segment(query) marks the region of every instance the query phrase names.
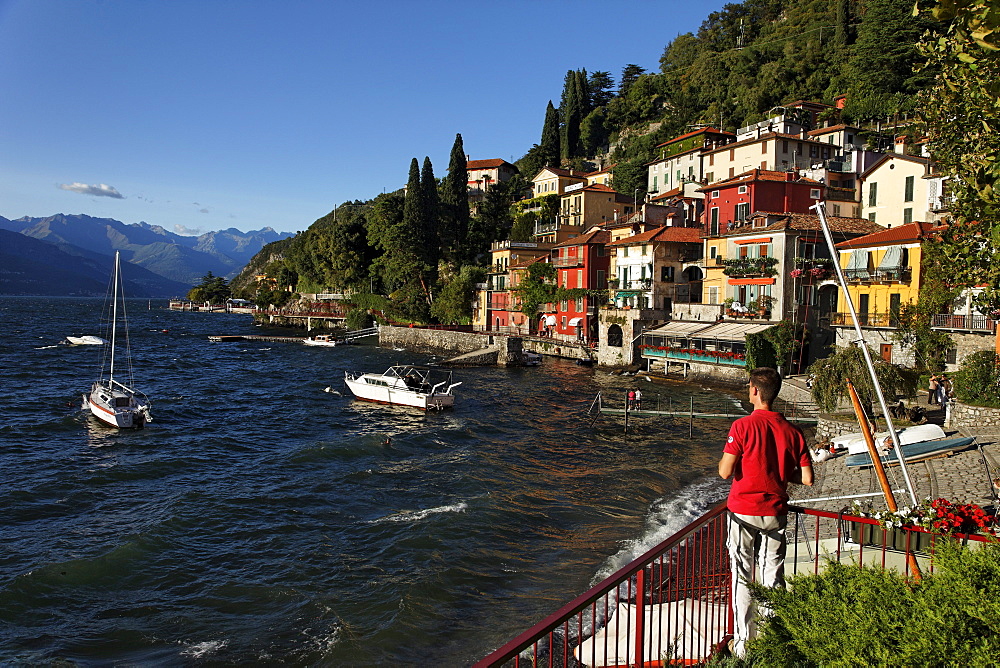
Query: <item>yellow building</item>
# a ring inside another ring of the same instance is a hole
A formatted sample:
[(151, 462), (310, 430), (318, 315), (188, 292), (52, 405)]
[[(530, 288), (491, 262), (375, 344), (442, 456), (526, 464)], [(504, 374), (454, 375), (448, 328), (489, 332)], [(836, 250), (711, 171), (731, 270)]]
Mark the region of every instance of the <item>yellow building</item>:
[[(837, 247), (840, 265), (844, 272), (849, 294), (863, 332), (866, 343), (890, 363), (913, 365), (913, 352), (894, 341), (892, 335), (898, 326), (900, 310), (906, 303), (916, 303), (921, 283), (921, 243), (932, 236), (932, 230), (938, 228), (934, 223), (914, 222), (839, 243)], [(837, 346), (845, 346), (856, 339), (856, 332), (846, 303), (841, 299), (830, 324), (837, 330)]]

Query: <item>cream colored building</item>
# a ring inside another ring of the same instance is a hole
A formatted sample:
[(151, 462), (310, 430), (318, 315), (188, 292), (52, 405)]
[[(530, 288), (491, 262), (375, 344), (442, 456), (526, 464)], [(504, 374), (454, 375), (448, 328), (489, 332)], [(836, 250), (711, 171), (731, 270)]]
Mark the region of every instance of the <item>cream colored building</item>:
[(703, 155), (704, 182), (709, 184), (731, 178), (737, 175), (756, 168), (774, 171), (787, 171), (791, 169), (808, 169), (817, 162), (830, 159), (836, 154), (837, 148), (833, 145), (798, 135), (769, 132), (763, 132), (759, 135), (707, 151)]
[(587, 185), (587, 177), (580, 172), (558, 168), (545, 167), (532, 179), (533, 197), (538, 197), (543, 195), (562, 194), (568, 186), (582, 184)]
[(897, 153), (887, 153), (861, 176), (861, 216), (884, 227), (893, 227), (914, 222), (933, 222), (936, 218), (935, 213), (930, 210), (932, 197), (931, 188), (932, 178), (935, 174), (935, 163), (929, 159)]

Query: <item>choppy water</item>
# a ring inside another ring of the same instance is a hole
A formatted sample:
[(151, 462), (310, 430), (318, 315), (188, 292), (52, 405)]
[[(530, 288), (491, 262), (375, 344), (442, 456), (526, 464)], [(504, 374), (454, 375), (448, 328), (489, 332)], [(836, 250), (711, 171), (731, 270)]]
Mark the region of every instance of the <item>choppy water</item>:
[(687, 421), (647, 420), (626, 437), (619, 423), (605, 419), (592, 428), (584, 413), (599, 389), (616, 396), (640, 382), (646, 401), (686, 405), (693, 393), (700, 408), (734, 403), (730, 397), (700, 388), (652, 383), (549, 360), (540, 369), (458, 369), (457, 408), (440, 414), (366, 404), (322, 391), (327, 385), (341, 390), (344, 370), (381, 370), (393, 363), (426, 363), (426, 356), (363, 345), (328, 349), (281, 343), (211, 343), (207, 334), (261, 333), (246, 316), (170, 312), (164, 302), (131, 301), (128, 308), (137, 386), (152, 398), (154, 422), (144, 430), (119, 432), (99, 425), (80, 410), (80, 397), (100, 371), (99, 347), (57, 345), (65, 335), (100, 334), (101, 299), (0, 298), (0, 471), (0, 663), (212, 665), (239, 663), (350, 666), (471, 664), (683, 525), (724, 495), (722, 484), (711, 477), (728, 423), (703, 420), (689, 439)]

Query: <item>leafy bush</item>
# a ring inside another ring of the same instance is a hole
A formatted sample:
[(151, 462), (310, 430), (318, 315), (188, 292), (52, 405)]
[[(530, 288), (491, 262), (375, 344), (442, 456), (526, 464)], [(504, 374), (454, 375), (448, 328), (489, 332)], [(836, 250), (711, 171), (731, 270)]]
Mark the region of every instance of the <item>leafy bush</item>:
[[(862, 350), (854, 345), (836, 349), (834, 354), (811, 365), (808, 370), (814, 377), (812, 391), (813, 399), (823, 412), (834, 412), (841, 401), (849, 397), (846, 380), (850, 379), (853, 383), (863, 407), (870, 409), (877, 399), (875, 388), (865, 362)], [(887, 401), (892, 402), (899, 395), (910, 397), (915, 396), (918, 377), (916, 373), (888, 363), (869, 349), (878, 382)]]
[(1000, 543), (985, 544), (979, 549), (966, 549), (956, 542), (939, 538), (935, 554), (935, 570), (918, 582), (909, 581), (895, 571), (831, 563), (821, 574), (790, 577), (787, 590), (773, 590), (754, 585), (754, 596), (771, 606), (775, 614), (762, 627), (760, 636), (748, 645), (748, 664), (763, 666), (813, 665), (834, 666), (885, 665), (914, 666), (992, 666), (1000, 654), (1000, 594)]
[(994, 351), (979, 351), (968, 356), (963, 360), (958, 371), (954, 375), (954, 387), (957, 398), (963, 402), (973, 404), (1000, 407), (1000, 359)]

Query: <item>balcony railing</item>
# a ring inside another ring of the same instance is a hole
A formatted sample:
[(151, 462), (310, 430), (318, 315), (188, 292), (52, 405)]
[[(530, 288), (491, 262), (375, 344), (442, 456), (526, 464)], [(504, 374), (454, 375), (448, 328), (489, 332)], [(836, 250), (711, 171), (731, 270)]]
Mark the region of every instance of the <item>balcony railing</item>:
[(654, 346), (640, 346), (640, 354), (644, 357), (661, 358), (670, 360), (685, 361), (742, 367), (746, 365), (745, 355), (728, 351), (703, 351), (674, 349), (666, 349)]
[(910, 282), (912, 270), (908, 267), (893, 269), (878, 269), (874, 270), (862, 269), (844, 269), (845, 279), (850, 282), (866, 283), (887, 282)]
[[(899, 314), (891, 312), (889, 313), (870, 313), (861, 312), (857, 313), (859, 324), (863, 327), (886, 328), (895, 328), (899, 326)], [(853, 326), (853, 321), (849, 313), (834, 313), (831, 318), (831, 326)]]
[(932, 316), (932, 327), (934, 328), (995, 333), (996, 329), (997, 321), (982, 315), (966, 315), (936, 314)]
[[(732, 634), (732, 616), (729, 559), (726, 544), (726, 503), (721, 503), (663, 542), (475, 664), (475, 668), (502, 666), (627, 666), (700, 664), (716, 653)], [(855, 563), (878, 569), (891, 568), (905, 574), (908, 554), (922, 571), (931, 570), (938, 536), (910, 526), (887, 532), (875, 519), (789, 506), (785, 574), (816, 574), (830, 562)], [(983, 543), (991, 539), (979, 535), (957, 537)]]
[(580, 256), (569, 256), (567, 257), (557, 257), (552, 259), (552, 264), (557, 267), (575, 267), (584, 265), (584, 258)]

